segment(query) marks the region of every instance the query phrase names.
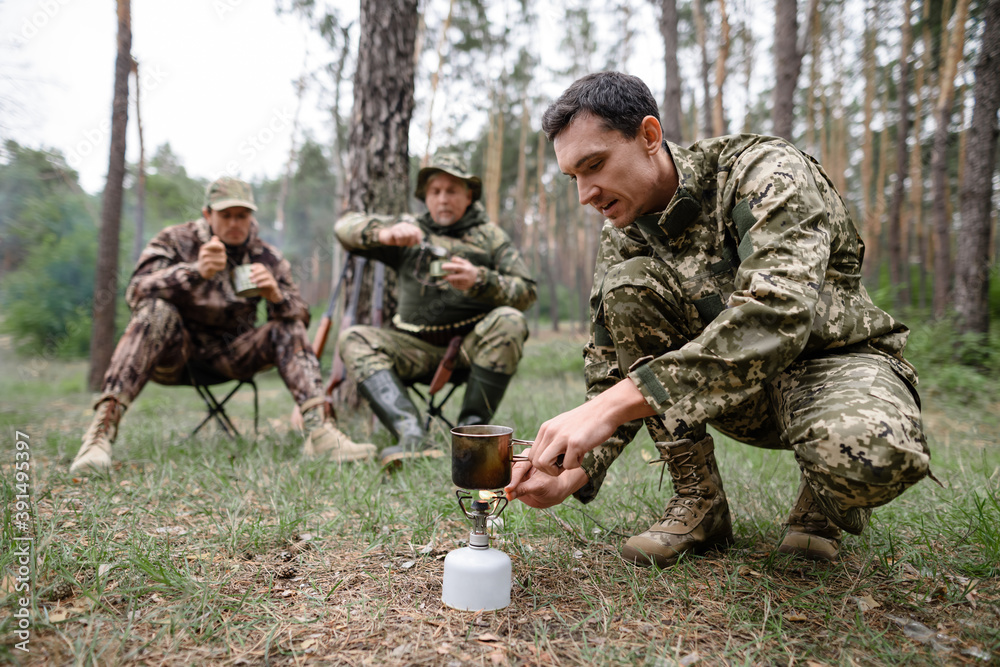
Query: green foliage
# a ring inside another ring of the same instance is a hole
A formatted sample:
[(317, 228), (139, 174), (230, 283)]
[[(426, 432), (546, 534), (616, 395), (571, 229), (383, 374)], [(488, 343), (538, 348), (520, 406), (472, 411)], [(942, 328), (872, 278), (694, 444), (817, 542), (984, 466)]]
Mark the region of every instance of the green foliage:
[(96, 232), (91, 226), (79, 225), (64, 235), (49, 234), (40, 244), (33, 247), (17, 271), (5, 277), (0, 290), (0, 301), (4, 308), (3, 329), (13, 335), (21, 351), (36, 354), (56, 354), (62, 356), (84, 355), (88, 353), (91, 322), (91, 306), (96, 260)]
[(974, 334), (958, 334), (950, 322), (943, 321), (918, 324), (912, 326), (906, 352), (907, 359), (915, 366), (920, 374), (922, 392), (930, 392), (948, 405), (958, 408), (981, 408), (993, 402), (1000, 393), (1000, 334), (995, 327), (987, 338)]

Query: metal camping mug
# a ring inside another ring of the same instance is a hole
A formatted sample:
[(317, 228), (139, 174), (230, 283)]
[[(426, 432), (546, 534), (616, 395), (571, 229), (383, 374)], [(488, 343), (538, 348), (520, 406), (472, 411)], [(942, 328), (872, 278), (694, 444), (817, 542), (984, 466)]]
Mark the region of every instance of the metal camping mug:
[(532, 446), (533, 442), (512, 438), (513, 428), (495, 425), (469, 425), (452, 428), (452, 479), (454, 484), (460, 488), (476, 490), (496, 490), (504, 487), (511, 482), (512, 465), (515, 460), (526, 460), (521, 456), (514, 457), (512, 445)]
[(234, 290), (237, 296), (246, 298), (260, 295), (260, 290), (251, 278), (251, 264), (244, 264), (233, 267), (232, 274), (232, 279)]

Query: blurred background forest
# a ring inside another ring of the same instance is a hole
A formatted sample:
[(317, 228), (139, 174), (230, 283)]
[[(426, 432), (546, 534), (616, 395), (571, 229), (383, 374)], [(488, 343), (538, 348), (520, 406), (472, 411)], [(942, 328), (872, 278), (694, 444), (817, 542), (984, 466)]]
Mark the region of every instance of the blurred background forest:
[[(575, 185), (560, 174), (539, 126), (544, 107), (577, 76), (601, 69), (633, 70), (639, 62), (661, 61), (662, 80), (645, 80), (659, 100), (666, 137), (683, 144), (718, 134), (748, 132), (785, 136), (821, 161), (854, 212), (866, 244), (865, 282), (877, 300), (913, 326), (925, 323), (969, 343), (950, 352), (980, 370), (990, 366), (990, 321), (1000, 315), (997, 254), (997, 106), (1000, 64), (995, 55), (997, 0), (774, 0), (765, 4), (739, 0), (550, 0), (539, 4), (515, 0), (423, 0), (417, 4), (413, 114), (409, 126), (410, 178), (434, 150), (460, 151), (484, 181), (484, 202), (491, 218), (510, 233), (540, 282), (539, 301), (531, 313), (534, 329), (585, 330), (592, 268), (601, 221), (594, 209), (579, 206)], [(115, 340), (128, 320), (122, 294), (138, 252), (160, 229), (198, 216), (206, 183), (219, 174), (190, 174), (168, 143), (143, 147), (140, 161), (123, 165), (116, 283), (95, 279), (108, 193), (86, 194), (62, 152), (4, 137), (0, 154), (0, 324), (22, 353), (51, 358), (84, 357), (90, 348), (94, 302), (114, 304)], [(306, 299), (322, 309), (339, 275), (343, 259), (331, 226), (345, 205), (350, 168), (347, 151), (362, 26), (356, 10), (312, 0), (278, 0), (274, 12), (301, 16), (327, 44), (325, 65), (302, 72), (297, 90), (319, 92), (329, 119), (328, 141), (292, 124), (292, 149), (279, 177), (255, 181), (262, 235), (284, 250)], [(142, 123), (141, 63), (133, 62), (127, 96), (130, 123)], [(543, 66), (542, 51), (558, 54), (559, 67)], [(112, 284), (114, 295), (94, 286)]]

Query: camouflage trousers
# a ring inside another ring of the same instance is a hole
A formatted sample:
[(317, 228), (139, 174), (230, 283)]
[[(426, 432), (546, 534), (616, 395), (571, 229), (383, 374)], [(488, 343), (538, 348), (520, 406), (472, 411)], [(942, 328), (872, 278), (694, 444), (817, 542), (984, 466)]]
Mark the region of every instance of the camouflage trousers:
[(196, 340), (186, 328), (177, 310), (170, 302), (159, 299), (145, 299), (135, 308), (128, 325), (113, 354), (109, 369), (105, 375), (101, 399), (113, 396), (126, 405), (130, 404), (149, 380), (166, 385), (180, 385), (187, 361), (198, 361), (224, 376), (235, 379), (251, 379), (253, 375), (272, 366), (276, 367), (297, 404), (322, 394), (322, 380), (318, 363), (309, 343), (306, 329), (302, 322), (274, 320), (236, 336), (221, 335), (216, 339), (207, 339), (203, 332)]
[[(445, 354), (447, 347), (431, 344), (414, 335), (397, 330), (359, 325), (346, 329), (339, 337), (339, 350), (347, 371), (356, 382), (362, 382), (381, 370), (392, 369), (404, 383), (431, 377)], [(454, 369), (468, 369), (472, 364), (503, 375), (512, 375), (516, 372), (528, 334), (527, 320), (522, 312), (514, 308), (503, 306), (490, 311), (463, 339)]]
[[(757, 447), (791, 450), (812, 490), (844, 507), (876, 507), (889, 502), (929, 473), (930, 454), (923, 431), (918, 396), (910, 380), (900, 375), (898, 360), (868, 350), (802, 356), (776, 377), (762, 384), (760, 391), (708, 423), (720, 432), (741, 442)], [(641, 281), (630, 283), (620, 278), (605, 280), (604, 304), (605, 324), (611, 336), (619, 369), (629, 369), (650, 355), (657, 357), (689, 342), (683, 317), (686, 301), (678, 285), (660, 272), (641, 270)], [(680, 435), (657, 416), (644, 420), (654, 442), (673, 441), (687, 436), (697, 441), (706, 435), (706, 424), (689, 425), (690, 431)], [(651, 278), (661, 283), (657, 287), (650, 284)]]

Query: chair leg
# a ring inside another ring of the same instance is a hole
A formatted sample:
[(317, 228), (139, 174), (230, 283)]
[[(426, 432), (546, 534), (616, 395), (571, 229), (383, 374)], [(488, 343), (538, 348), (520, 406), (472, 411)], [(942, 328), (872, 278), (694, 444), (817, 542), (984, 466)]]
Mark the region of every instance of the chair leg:
[(214, 418), (227, 436), (233, 439), (242, 437), (224, 410), (224, 405), (244, 383), (240, 382), (226, 396), (221, 402), (217, 400), (207, 387), (195, 384), (195, 388), (204, 401), (209, 413), (189, 435), (187, 439), (193, 438), (210, 419)]

